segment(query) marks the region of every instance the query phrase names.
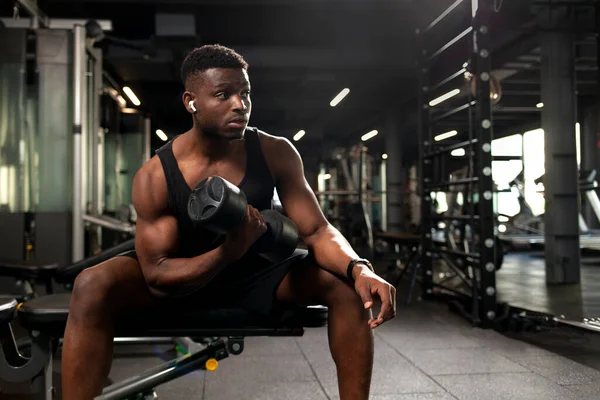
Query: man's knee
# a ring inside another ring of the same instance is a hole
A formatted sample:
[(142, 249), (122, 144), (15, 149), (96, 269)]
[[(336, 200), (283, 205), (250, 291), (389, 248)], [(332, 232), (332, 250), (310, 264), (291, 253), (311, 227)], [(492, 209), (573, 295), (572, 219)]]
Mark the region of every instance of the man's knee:
[(89, 313), (110, 308), (110, 291), (115, 282), (113, 274), (107, 269), (100, 265), (82, 271), (77, 277), (74, 282), (72, 293), (70, 308), (72, 312), (79, 310)]
[(335, 302), (348, 302), (353, 299), (359, 300), (359, 296), (354, 289), (351, 284), (344, 279), (338, 276), (333, 274), (328, 271), (317, 266), (314, 267), (318, 269), (316, 272), (316, 278), (315, 283), (316, 289), (321, 300), (325, 305), (329, 305)]

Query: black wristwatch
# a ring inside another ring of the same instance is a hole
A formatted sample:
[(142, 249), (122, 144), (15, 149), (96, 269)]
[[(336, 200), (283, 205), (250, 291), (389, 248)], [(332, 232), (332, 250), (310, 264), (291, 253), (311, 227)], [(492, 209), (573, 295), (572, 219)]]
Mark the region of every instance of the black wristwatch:
[(360, 258), (356, 259), (354, 259), (349, 262), (347, 269), (347, 277), (350, 282), (354, 283), (354, 280), (352, 275), (352, 271), (355, 265), (359, 263), (361, 264), (365, 264), (371, 271), (374, 271), (372, 265), (369, 260)]

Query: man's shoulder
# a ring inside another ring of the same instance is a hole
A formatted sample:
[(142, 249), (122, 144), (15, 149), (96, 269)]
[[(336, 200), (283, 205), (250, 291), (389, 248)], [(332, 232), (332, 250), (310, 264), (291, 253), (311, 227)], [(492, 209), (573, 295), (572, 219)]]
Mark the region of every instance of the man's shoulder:
[(144, 180), (149, 180), (153, 183), (157, 183), (156, 180), (164, 177), (164, 176), (161, 162), (157, 153), (142, 165), (136, 174), (137, 177)]
[(278, 178), (286, 176), (292, 171), (297, 171), (302, 165), (300, 154), (292, 143), (287, 137), (277, 136), (258, 130), (257, 131), (261, 145), (262, 150), (268, 165), (275, 177)]
[(136, 173), (133, 179), (133, 195), (140, 191), (145, 192), (151, 189), (153, 193), (160, 192), (163, 187), (166, 191), (166, 180), (161, 163), (157, 155), (155, 155), (143, 165)]
[(257, 134), (260, 141), (263, 146), (265, 145), (274, 150), (283, 150), (287, 148), (294, 148), (290, 140), (284, 137), (274, 135), (255, 127), (251, 127)]

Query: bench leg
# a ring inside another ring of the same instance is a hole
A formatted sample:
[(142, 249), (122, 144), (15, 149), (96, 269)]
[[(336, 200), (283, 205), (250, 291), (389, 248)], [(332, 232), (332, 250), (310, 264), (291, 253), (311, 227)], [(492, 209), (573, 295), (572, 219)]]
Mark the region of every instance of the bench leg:
[(181, 357), (147, 371), (140, 376), (133, 377), (114, 384), (104, 389), (102, 395), (96, 397), (96, 400), (113, 400), (127, 398), (136, 394), (149, 392), (155, 387), (183, 376), (193, 371), (204, 367), (207, 360), (212, 358), (219, 360), (228, 357), (228, 353), (225, 341), (220, 339), (205, 348), (195, 353)]
[(53, 377), (53, 361), (54, 355), (52, 343), (52, 338), (42, 337), (38, 342), (45, 342), (46, 346), (40, 343), (41, 347), (47, 347), (47, 356), (46, 362), (39, 374), (32, 378), (31, 384), (38, 394), (43, 391), (43, 400), (55, 400), (56, 391), (54, 386)]

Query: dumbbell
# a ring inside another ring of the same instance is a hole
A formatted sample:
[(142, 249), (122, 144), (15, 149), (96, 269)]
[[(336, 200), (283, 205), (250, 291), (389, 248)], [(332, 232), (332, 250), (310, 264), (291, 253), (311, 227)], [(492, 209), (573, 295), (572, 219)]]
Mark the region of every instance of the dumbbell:
[[(221, 234), (226, 234), (238, 226), (245, 217), (248, 203), (245, 194), (239, 188), (219, 176), (211, 176), (200, 182), (191, 193), (188, 202), (188, 214), (191, 220), (208, 230)], [(298, 241), (298, 229), (294, 222), (277, 211), (269, 209), (260, 212), (267, 224), (267, 231), (251, 246), (251, 250), (273, 261), (282, 260), (288, 257), (295, 251)]]

